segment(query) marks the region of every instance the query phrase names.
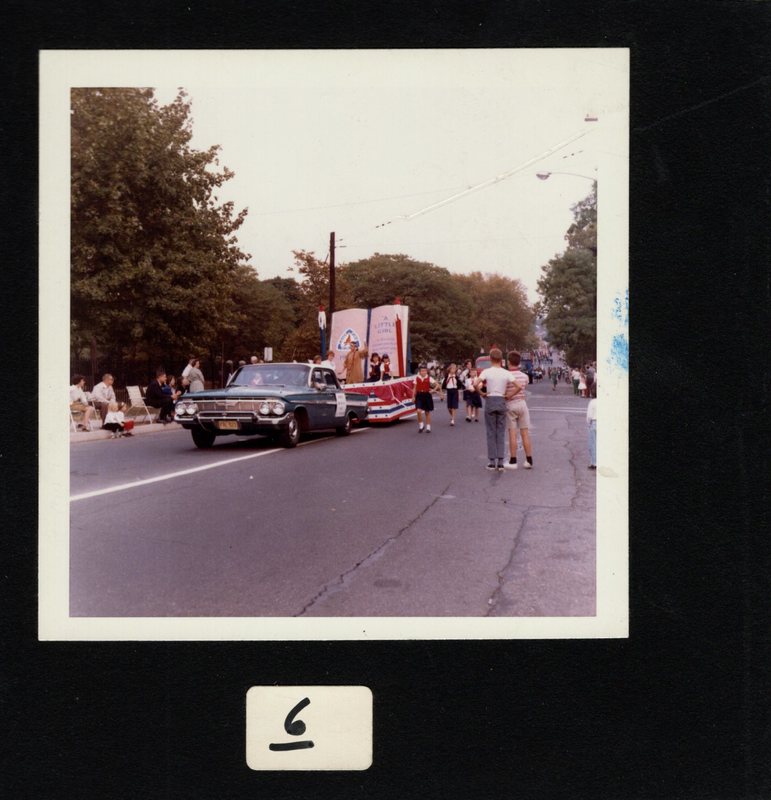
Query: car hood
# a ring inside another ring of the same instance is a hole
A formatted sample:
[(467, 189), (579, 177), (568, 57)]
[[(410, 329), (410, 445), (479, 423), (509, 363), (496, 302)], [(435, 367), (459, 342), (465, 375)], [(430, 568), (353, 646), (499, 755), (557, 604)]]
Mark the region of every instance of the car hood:
[(280, 387), (276, 386), (256, 386), (252, 387), (242, 386), (234, 386), (221, 389), (185, 393), (180, 399), (202, 400), (207, 399), (216, 400), (221, 399), (282, 397), (310, 391), (309, 387), (293, 386)]

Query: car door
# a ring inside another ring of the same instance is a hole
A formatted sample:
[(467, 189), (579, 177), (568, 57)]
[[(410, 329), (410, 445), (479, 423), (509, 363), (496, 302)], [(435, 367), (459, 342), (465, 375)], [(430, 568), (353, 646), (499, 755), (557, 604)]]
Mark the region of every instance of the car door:
[(333, 371), (326, 369), (324, 375), (328, 389), (332, 396), (330, 407), (332, 411), (332, 417), (333, 423), (336, 427), (344, 422), (347, 411), (347, 405), (345, 391), (340, 387)]
[[(334, 427), (334, 415), (336, 400), (334, 394), (330, 389), (325, 374), (329, 371), (319, 368), (312, 368), (310, 377), (311, 385), (311, 398), (308, 404), (310, 426), (312, 429)], [(317, 389), (317, 385), (324, 385), (324, 389)]]

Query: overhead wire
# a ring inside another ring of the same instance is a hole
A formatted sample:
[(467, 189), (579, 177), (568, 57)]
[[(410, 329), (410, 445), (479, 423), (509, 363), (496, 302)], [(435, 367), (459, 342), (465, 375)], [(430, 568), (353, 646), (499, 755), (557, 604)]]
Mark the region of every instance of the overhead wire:
[(591, 129), (585, 129), (517, 166), (482, 182), (458, 192), (443, 200), (429, 205), (410, 214), (400, 216), (375, 226), (376, 230), (391, 224), (395, 221), (408, 221), (424, 214), (453, 202), (472, 193), (500, 182), (537, 163), (591, 132)]
[(321, 210), (368, 204), (419, 196), (454, 190), (460, 188), (456, 186), (407, 194), (364, 200), (353, 201), (334, 204), (324, 205), (309, 207), (258, 212), (250, 212), (250, 216), (264, 216), (315, 210)]

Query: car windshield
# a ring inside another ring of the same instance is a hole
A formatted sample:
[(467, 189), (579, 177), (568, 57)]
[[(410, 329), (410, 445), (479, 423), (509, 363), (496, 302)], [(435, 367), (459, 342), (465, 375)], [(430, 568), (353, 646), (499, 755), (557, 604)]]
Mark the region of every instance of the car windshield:
[(308, 367), (303, 365), (287, 364), (272, 365), (267, 363), (260, 365), (247, 365), (241, 368), (234, 376), (228, 386), (243, 386), (247, 387), (264, 386), (308, 386)]

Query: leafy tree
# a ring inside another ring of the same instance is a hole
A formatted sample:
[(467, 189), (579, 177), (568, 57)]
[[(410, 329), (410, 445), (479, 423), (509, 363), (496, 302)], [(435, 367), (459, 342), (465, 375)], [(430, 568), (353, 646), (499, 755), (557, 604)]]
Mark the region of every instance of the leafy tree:
[(185, 359), (189, 352), (203, 351), (234, 331), (238, 318), (233, 296), (239, 266), (249, 257), (239, 250), (235, 234), (245, 218), (246, 210), (236, 213), (232, 203), (218, 203), (215, 193), (234, 174), (226, 168), (218, 169), (218, 145), (201, 152), (190, 148), (191, 129), (190, 106), (182, 90), (171, 104), (159, 107), (152, 89), (78, 88), (71, 92), (71, 220), (72, 320), (79, 337), (86, 338), (116, 359), (144, 357), (150, 368), (163, 359)]
[(553, 258), (542, 269), (542, 275), (538, 282), (538, 292), (542, 297), (537, 310), (544, 315), (549, 342), (555, 347), (565, 350), (568, 362), (579, 363), (596, 358), (596, 306), (597, 284), (596, 253), (596, 185), (588, 196), (573, 207), (574, 221), (565, 235), (568, 245), (564, 253)]
[[(298, 274), (300, 280), (296, 282), (295, 327), (285, 346), (286, 358), (304, 360), (320, 352), (320, 335), (318, 325), (318, 314), (320, 306), (328, 307), (329, 289), (329, 265), (324, 261), (320, 261), (312, 251), (299, 250), (293, 251), (294, 265), (288, 269)], [(340, 309), (350, 306), (350, 296), (338, 270), (336, 277), (336, 307)], [(288, 291), (292, 293), (291, 288), (287, 287)]]
[(226, 336), (223, 350), (236, 360), (255, 354), (260, 354), (266, 346), (273, 347), (275, 360), (286, 357), (282, 354), (287, 341), (295, 327), (295, 310), (290, 302), (272, 281), (260, 281), (250, 267), (241, 267), (236, 276), (234, 291), (237, 318), (236, 331)]
[(300, 324), (302, 317), (302, 312), (301, 307), (303, 299), (303, 294), (299, 283), (293, 278), (275, 277), (267, 280), (266, 282), (275, 288), (292, 309), (292, 319), (295, 324)]
[(417, 261), (403, 254), (375, 254), (371, 257), (344, 265), (339, 271), (353, 305), (359, 307), (372, 307), (393, 303), (396, 296), (400, 297), (402, 303), (410, 307), (410, 333), (413, 360), (460, 358), (467, 352), (473, 339), (469, 319), (472, 309), (472, 303), (461, 286), (447, 270), (430, 263)]
[(506, 350), (517, 347), (522, 349), (531, 347), (533, 343), (533, 333), (534, 313), (528, 302), (525, 289), (520, 281), (496, 274), (483, 274), (479, 272), (474, 272), (468, 275), (459, 275), (453, 276), (472, 303), (470, 322), (473, 337), (472, 342), (477, 353), (482, 347), (487, 352), (493, 343)]

